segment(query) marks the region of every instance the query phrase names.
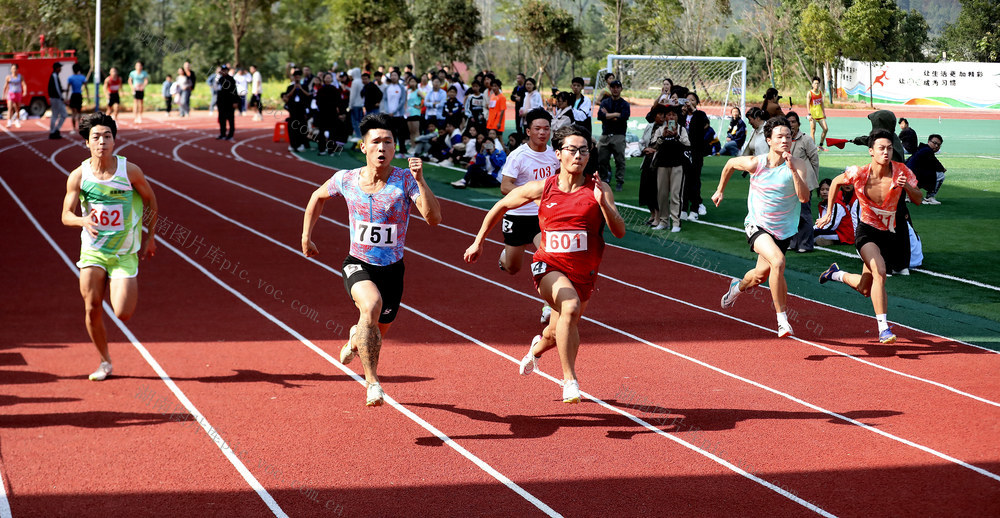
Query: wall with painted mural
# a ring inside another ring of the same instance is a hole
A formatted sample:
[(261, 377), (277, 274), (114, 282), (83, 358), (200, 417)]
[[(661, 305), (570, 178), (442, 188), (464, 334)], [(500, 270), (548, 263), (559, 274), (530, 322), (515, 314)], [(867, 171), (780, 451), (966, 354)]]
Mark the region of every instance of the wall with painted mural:
[(875, 103), (933, 106), (960, 108), (1000, 109), (1000, 63), (958, 62), (923, 63), (901, 62), (870, 63), (845, 60), (838, 77), (838, 96), (868, 102), (870, 95)]

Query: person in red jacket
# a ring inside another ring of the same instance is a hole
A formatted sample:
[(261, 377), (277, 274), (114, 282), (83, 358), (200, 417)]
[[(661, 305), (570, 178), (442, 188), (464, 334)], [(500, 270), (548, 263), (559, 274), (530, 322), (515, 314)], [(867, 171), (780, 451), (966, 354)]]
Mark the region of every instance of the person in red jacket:
[(593, 292), (604, 248), (603, 231), (606, 224), (616, 238), (625, 236), (626, 224), (616, 208), (610, 186), (601, 181), (598, 174), (588, 177), (583, 174), (590, 155), (590, 135), (582, 128), (572, 125), (557, 130), (552, 140), (560, 166), (559, 174), (545, 179), (529, 182), (512, 190), (488, 212), (474, 241), (464, 254), (465, 262), (474, 263), (482, 253), (483, 240), (508, 210), (534, 202), (539, 204), (539, 223), (542, 233), (541, 245), (533, 257), (531, 267), (534, 285), (542, 297), (552, 308), (552, 315), (542, 335), (536, 336), (520, 365), (520, 373), (525, 376), (537, 368), (537, 360), (546, 351), (557, 347), (563, 371), (563, 403), (579, 403), (581, 396), (575, 370), (575, 361), (580, 345), (578, 323)]

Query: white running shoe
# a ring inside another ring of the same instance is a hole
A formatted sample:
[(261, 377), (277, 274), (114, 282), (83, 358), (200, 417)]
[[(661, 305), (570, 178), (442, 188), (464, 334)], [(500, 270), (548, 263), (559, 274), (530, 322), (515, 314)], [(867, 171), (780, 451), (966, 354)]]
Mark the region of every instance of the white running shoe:
[(682, 211), (681, 210), (679, 217), (679, 219), (683, 221), (687, 221), (689, 217), (688, 214), (688, 212)]
[(785, 324), (779, 323), (778, 325), (777, 334), (779, 338), (783, 338), (789, 336), (793, 334), (793, 331), (790, 324)]
[(673, 226), (670, 231), (672, 232), (670, 233), (677, 233), (681, 231), (681, 227), (679, 226)]
[(706, 206), (704, 204), (700, 204), (698, 207), (697, 211), (698, 215), (703, 216), (707, 214)]
[(89, 375), (89, 380), (94, 381), (102, 381), (112, 374), (112, 363), (102, 361), (99, 366), (97, 370), (93, 373)]
[(356, 349), (354, 349), (352, 345), (353, 337), (356, 332), (357, 325), (355, 325), (350, 328), (349, 335), (349, 339), (347, 343), (345, 343), (340, 352), (340, 362), (345, 365), (350, 364), (356, 355)]
[(537, 369), (539, 358), (534, 356), (532, 353), (533, 347), (542, 339), (541, 335), (536, 335), (532, 340), (529, 350), (519, 363), (519, 374), (523, 376), (527, 376)]
[(578, 380), (563, 380), (563, 403), (580, 403), (581, 397)]
[(552, 308), (548, 304), (544, 304), (542, 310), (540, 319), (540, 323), (544, 324), (548, 324), (552, 312)]
[(732, 307), (740, 293), (739, 287), (740, 279), (735, 279), (731, 282), (730, 287), (721, 299), (721, 308), (726, 309)]
[(699, 219), (698, 214), (694, 211), (692, 211), (688, 213), (688, 220), (691, 221), (698, 221)]
[(384, 402), (384, 393), (379, 383), (375, 383), (367, 385), (367, 391), (366, 406), (372, 407), (373, 406), (382, 406)]
[(670, 228), (668, 224), (662, 221), (655, 226), (651, 228), (654, 230), (664, 230)]

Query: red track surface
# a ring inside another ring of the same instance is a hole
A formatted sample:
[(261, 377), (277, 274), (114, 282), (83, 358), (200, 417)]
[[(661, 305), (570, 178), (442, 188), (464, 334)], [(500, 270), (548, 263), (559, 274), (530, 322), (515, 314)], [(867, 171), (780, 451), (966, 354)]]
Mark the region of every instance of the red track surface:
[[(438, 516), (562, 514), (568, 516), (811, 516), (1000, 516), (1000, 355), (899, 327), (901, 342), (889, 347), (872, 343), (872, 319), (794, 297), (799, 340), (777, 340), (767, 291), (748, 292), (727, 314), (716, 309), (727, 280), (716, 274), (618, 248), (606, 250), (602, 279), (580, 330), (584, 341), (578, 363), (582, 389), (595, 398), (573, 406), (559, 403), (560, 389), (549, 376), (518, 377), (514, 363), (538, 328), (534, 320), (540, 307), (527, 275), (503, 276), (489, 259), (468, 267), (460, 257), (484, 213), (480, 210), (445, 201), (443, 227), (411, 222), (404, 307), (386, 342), (379, 371), (395, 406), (366, 409), (357, 376), (319, 352), (336, 355), (355, 316), (337, 272), (348, 243), (343, 202), (331, 202), (317, 228), (318, 262), (297, 253), (303, 208), (313, 187), (330, 176), (331, 170), (291, 158), (263, 124), (239, 120), (238, 143), (215, 141), (212, 120), (196, 117), (180, 124), (157, 122), (121, 128), (117, 147), (151, 178), (164, 218), (188, 231), (187, 236), (168, 228), (155, 259), (141, 263), (139, 312), (125, 325), (177, 388), (176, 394), (118, 328), (108, 321), (116, 376), (100, 384), (85, 379), (98, 361), (82, 324), (82, 306), (74, 274), (12, 198), (11, 191), (71, 262), (77, 259), (79, 235), (58, 222), (66, 174), (87, 156), (78, 143), (42, 140), (42, 127), (1, 134), (0, 214), (9, 224), (4, 263), (8, 272), (0, 353), (0, 469), (12, 516), (224, 516)], [(560, 378), (555, 353), (543, 357), (541, 370)], [(206, 429), (187, 419), (193, 409), (212, 425)], [(177, 393), (194, 405), (183, 409)]]

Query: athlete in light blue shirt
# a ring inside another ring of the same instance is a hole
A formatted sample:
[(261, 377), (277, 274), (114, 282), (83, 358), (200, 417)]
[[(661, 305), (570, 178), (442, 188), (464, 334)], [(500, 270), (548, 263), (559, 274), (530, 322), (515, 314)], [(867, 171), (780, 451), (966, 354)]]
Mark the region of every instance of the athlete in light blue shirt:
[(763, 132), (770, 151), (765, 155), (731, 158), (724, 167), (717, 190), (711, 198), (717, 207), (720, 203), (727, 183), (735, 170), (750, 172), (750, 187), (748, 195), (748, 214), (745, 220), (745, 231), (749, 245), (758, 256), (756, 266), (745, 274), (742, 279), (734, 279), (721, 301), (722, 308), (731, 308), (740, 293), (768, 280), (778, 321), (778, 337), (784, 337), (794, 333), (786, 317), (787, 284), (784, 277), (785, 255), (791, 238), (796, 233), (801, 203), (808, 202), (810, 195), (805, 179), (810, 167), (803, 160), (791, 156), (792, 131), (786, 118), (780, 116), (767, 120)]

